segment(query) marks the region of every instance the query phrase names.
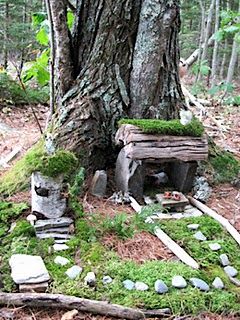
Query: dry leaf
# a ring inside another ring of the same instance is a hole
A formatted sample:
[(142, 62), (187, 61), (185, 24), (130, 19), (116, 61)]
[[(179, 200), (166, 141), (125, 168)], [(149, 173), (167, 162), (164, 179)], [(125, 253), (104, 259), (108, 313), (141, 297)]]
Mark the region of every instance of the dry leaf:
[(69, 311), (63, 314), (63, 317), (62, 315), (61, 320), (73, 320), (76, 315), (78, 314), (78, 310), (74, 309), (74, 310)]

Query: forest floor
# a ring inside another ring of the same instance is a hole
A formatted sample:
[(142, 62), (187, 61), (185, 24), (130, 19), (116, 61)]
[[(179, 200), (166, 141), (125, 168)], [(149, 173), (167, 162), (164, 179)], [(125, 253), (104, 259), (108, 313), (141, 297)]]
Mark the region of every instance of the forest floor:
[[(24, 107), (15, 107), (0, 109), (0, 152), (1, 158), (5, 157), (17, 146), (21, 146), (21, 151), (11, 164), (24, 154), (26, 150), (38, 140), (40, 136), (39, 130), (30, 108)], [(218, 120), (223, 129), (221, 133), (219, 129), (208, 117), (205, 117), (204, 122), (207, 126), (208, 133), (214, 138), (214, 141), (226, 150), (232, 151), (239, 160), (240, 158), (240, 146), (239, 142), (240, 136), (240, 116), (238, 107), (221, 107), (213, 105), (206, 108), (209, 114)], [(207, 205), (222, 215), (229, 219), (239, 232), (240, 230), (240, 191), (238, 187), (234, 187), (230, 184), (224, 184), (213, 187), (213, 191)], [(60, 319), (65, 311), (47, 310), (39, 310), (26, 308), (10, 309), (2, 308), (0, 311), (0, 319), (10, 319), (12, 313), (14, 319), (35, 320)], [(142, 242), (138, 250), (139, 238), (134, 238), (128, 241), (128, 245), (119, 243), (114, 244), (119, 250), (118, 254), (124, 258), (128, 258), (129, 254), (134, 260), (134, 255), (139, 258), (139, 252), (144, 252)], [(170, 319), (215, 320), (225, 320), (240, 319), (233, 316), (228, 316), (209, 314), (202, 314), (196, 317), (189, 316), (172, 318)], [(101, 213), (105, 210), (114, 214), (115, 207), (108, 202), (99, 202), (90, 198), (87, 203), (93, 208), (96, 207), (101, 207)], [(168, 259), (171, 254), (165, 250), (160, 245), (147, 250), (149, 254), (153, 255), (156, 253), (160, 259)], [(48, 109), (44, 106), (36, 106), (35, 111), (43, 129), (44, 127)], [(82, 319), (91, 320), (107, 320), (107, 317), (91, 316), (87, 314), (80, 313), (73, 319), (78, 320)], [(29, 202), (30, 198), (29, 193), (23, 191), (10, 199), (17, 202), (24, 201)], [(152, 239), (145, 238), (146, 246), (148, 246)], [(0, 171), (0, 175), (6, 170)], [(105, 239), (107, 245), (109, 239)], [(130, 207), (125, 209), (131, 211)], [(111, 243), (115, 240), (110, 239)], [(145, 256), (144, 260), (149, 257)]]

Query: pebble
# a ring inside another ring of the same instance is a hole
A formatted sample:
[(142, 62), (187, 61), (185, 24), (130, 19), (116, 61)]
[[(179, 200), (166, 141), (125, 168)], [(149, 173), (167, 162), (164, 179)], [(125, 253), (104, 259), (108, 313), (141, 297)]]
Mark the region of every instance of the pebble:
[(187, 224), (188, 229), (193, 230), (197, 230), (199, 228), (199, 224), (189, 224), (188, 226)]
[(156, 280), (155, 285), (154, 283), (155, 291), (160, 294), (164, 294), (164, 293), (168, 292), (168, 288), (166, 284), (161, 280)]
[(230, 277), (229, 278), (229, 279), (232, 283), (238, 287), (240, 287), (240, 280), (236, 278)]
[(85, 284), (91, 287), (94, 287), (96, 283), (96, 277), (94, 272), (88, 272), (84, 279)]
[(194, 234), (194, 238), (200, 241), (206, 241), (207, 239), (203, 234), (201, 231), (199, 231)]
[(123, 286), (126, 288), (124, 289), (131, 290), (135, 289), (135, 283), (133, 281), (126, 279), (128, 280), (123, 281)]
[(187, 283), (185, 279), (181, 276), (177, 275), (178, 276), (174, 276), (172, 279), (172, 286), (179, 289), (185, 288), (187, 285)]
[(224, 289), (224, 284), (222, 280), (220, 279), (222, 278), (216, 277), (213, 282), (212, 285), (214, 288), (219, 289)]
[(83, 270), (82, 267), (75, 265), (73, 266), (66, 271), (65, 273), (70, 279), (74, 279), (81, 274), (82, 270)]
[(139, 291), (147, 291), (149, 288), (149, 286), (143, 282), (137, 281), (135, 284), (135, 289)]
[(54, 251), (61, 251), (69, 249), (69, 247), (65, 244), (58, 244), (56, 243), (53, 245)]
[(230, 263), (227, 255), (225, 254), (221, 254), (219, 258), (220, 258), (220, 262), (223, 267), (228, 266)]
[(234, 267), (230, 266), (226, 266), (225, 268), (224, 266), (224, 270), (226, 274), (230, 277), (234, 277), (237, 276), (238, 272)]
[(102, 280), (102, 281), (104, 285), (109, 284), (114, 280), (109, 276), (104, 276)]
[(59, 256), (57, 256), (54, 260), (55, 263), (60, 265), (63, 266), (69, 263), (70, 262), (67, 258)]
[(196, 288), (197, 288), (202, 291), (209, 291), (209, 289), (210, 289), (208, 284), (204, 281), (200, 279), (196, 278), (190, 278), (189, 280), (192, 285)]
[(221, 245), (217, 243), (211, 243), (210, 242), (209, 247), (212, 251), (217, 251), (221, 249)]

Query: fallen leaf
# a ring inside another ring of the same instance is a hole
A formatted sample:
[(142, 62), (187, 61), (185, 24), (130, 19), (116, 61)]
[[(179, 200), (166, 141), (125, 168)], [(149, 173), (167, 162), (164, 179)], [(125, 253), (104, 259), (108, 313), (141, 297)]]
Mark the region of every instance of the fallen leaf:
[(73, 320), (76, 315), (78, 314), (78, 310), (74, 309), (74, 310), (69, 311), (63, 314), (63, 317), (62, 315), (61, 320)]

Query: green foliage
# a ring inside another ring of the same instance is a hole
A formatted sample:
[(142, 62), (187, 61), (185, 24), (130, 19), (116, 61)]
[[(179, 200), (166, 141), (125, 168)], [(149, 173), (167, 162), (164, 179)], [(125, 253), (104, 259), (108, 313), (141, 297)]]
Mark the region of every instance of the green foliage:
[(68, 10), (67, 15), (67, 23), (69, 30), (71, 30), (73, 26), (74, 22), (74, 15), (72, 11), (70, 10)]
[(119, 121), (119, 125), (126, 124), (131, 124), (140, 127), (143, 131), (145, 133), (151, 133), (162, 134), (182, 136), (202, 136), (204, 130), (203, 126), (195, 117), (190, 123), (186, 125), (182, 125), (178, 119), (174, 120), (164, 121), (166, 120), (144, 119), (123, 119)]
[(101, 228), (103, 233), (113, 233), (117, 235), (118, 237), (122, 239), (131, 238), (134, 234), (135, 229), (128, 216), (126, 213), (119, 213), (112, 218), (112, 217), (106, 217), (103, 221), (102, 219)]
[(206, 60), (203, 61), (202, 60), (200, 64), (194, 64), (191, 70), (192, 70), (193, 74), (197, 75), (198, 74), (202, 74), (200, 75), (206, 76), (208, 75), (211, 69), (208, 65), (208, 61)]
[(224, 151), (220, 151), (220, 152), (210, 155), (209, 161), (212, 166), (214, 170), (214, 181), (218, 183), (230, 182), (234, 181), (232, 180), (237, 177), (240, 171), (240, 162), (229, 152)]
[[(215, 34), (214, 36), (216, 40), (220, 42), (226, 38), (228, 37), (232, 37), (236, 35), (240, 32), (240, 23), (238, 22), (239, 20), (240, 15), (239, 12), (237, 12), (230, 10), (226, 10), (228, 11), (222, 11), (221, 14), (221, 24), (219, 29)], [(236, 40), (238, 38), (237, 36)]]
[(208, 93), (211, 95), (215, 95), (220, 92), (232, 93), (234, 89), (234, 85), (231, 83), (222, 83), (219, 85), (214, 86), (210, 89), (209, 89)]
[(16, 105), (27, 104), (31, 103), (32, 104), (36, 104), (40, 103), (43, 104), (47, 103), (47, 102), (49, 98), (49, 94), (47, 90), (47, 88), (42, 88), (41, 90), (37, 88), (35, 89), (28, 87), (27, 87), (25, 92), (20, 85), (15, 81), (11, 79), (11, 78), (8, 74), (4, 72), (0, 72), (0, 100), (1, 104), (9, 104)]
[(12, 232), (10, 233), (9, 238), (10, 239), (18, 237), (34, 237), (35, 235), (35, 230), (34, 228), (28, 221), (24, 220), (19, 220), (16, 225)]
[(3, 201), (0, 201), (0, 237), (5, 236), (9, 227), (8, 222), (9, 224), (11, 220), (18, 217), (22, 212), (28, 208), (28, 205), (24, 203), (15, 204), (15, 203)]
[(79, 170), (76, 174), (74, 178), (73, 184), (70, 186), (69, 187), (69, 192), (70, 196), (75, 197), (79, 195), (82, 190), (83, 185), (85, 176), (85, 169), (82, 167), (81, 166)]
[(232, 97), (228, 97), (224, 100), (224, 104), (227, 105), (231, 105), (240, 106), (240, 96), (230, 96)]
[(40, 85), (43, 86), (47, 85), (50, 77), (48, 69), (48, 63), (50, 51), (51, 50), (47, 49), (43, 51), (42, 51), (39, 57), (37, 57), (35, 61), (33, 61), (26, 63), (26, 68), (24, 71), (23, 77), (23, 81), (26, 83), (27, 82), (33, 78), (35, 78)]
[(59, 175), (64, 175), (65, 178), (69, 177), (72, 172), (76, 170), (78, 161), (74, 154), (68, 151), (62, 150), (58, 150), (52, 155), (48, 156), (44, 149), (43, 142), (41, 141), (26, 152), (26, 153), (10, 170), (0, 177), (0, 195), (11, 195), (17, 191), (22, 190), (28, 185), (30, 177), (32, 172), (36, 171), (40, 171), (44, 175), (51, 177), (55, 177)]

